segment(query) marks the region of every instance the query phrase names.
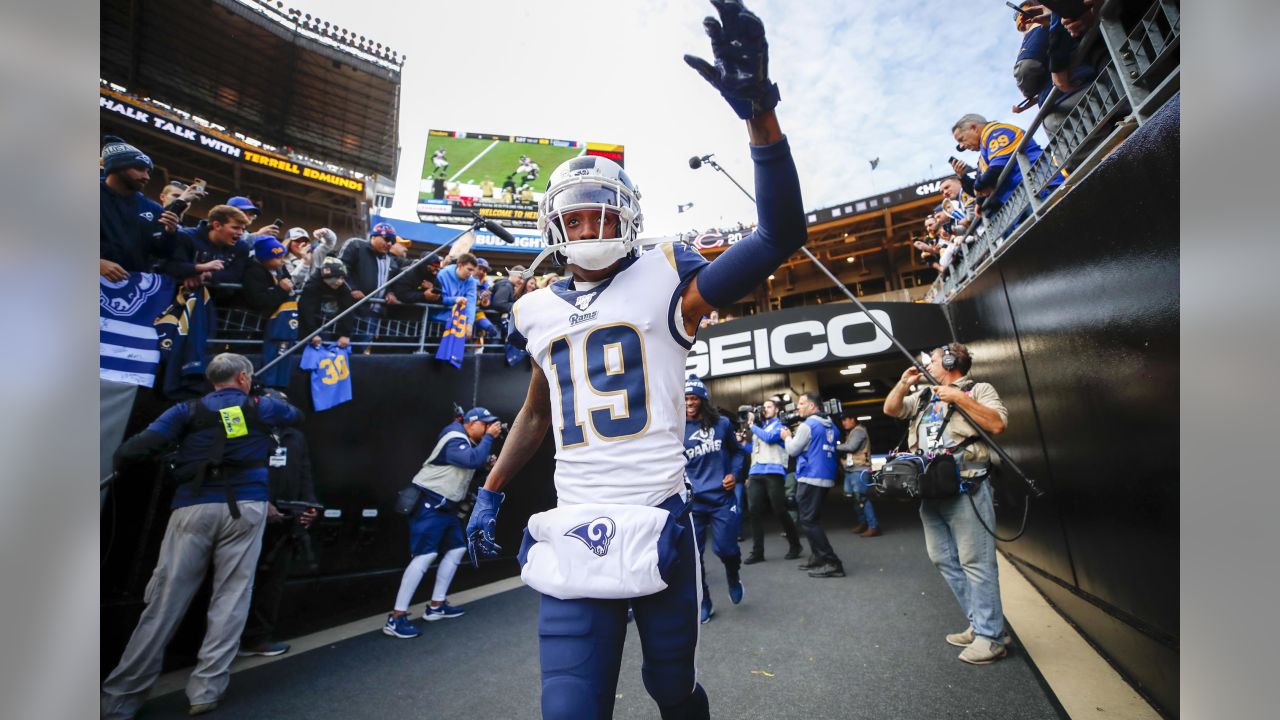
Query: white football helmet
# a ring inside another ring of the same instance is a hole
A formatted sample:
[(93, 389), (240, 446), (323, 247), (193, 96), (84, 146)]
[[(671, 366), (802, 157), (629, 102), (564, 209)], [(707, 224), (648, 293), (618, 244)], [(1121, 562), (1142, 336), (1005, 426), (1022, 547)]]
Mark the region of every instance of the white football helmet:
[[(548, 187), (539, 204), (538, 228), (550, 251), (560, 252), (568, 262), (587, 270), (604, 269), (631, 253), (642, 227), (642, 215), (639, 203), (640, 194), (625, 171), (616, 163), (606, 158), (584, 155), (564, 162), (551, 174)], [(617, 215), (620, 237), (570, 241), (562, 219), (566, 213), (581, 210), (600, 211), (600, 227), (604, 227), (605, 213)]]

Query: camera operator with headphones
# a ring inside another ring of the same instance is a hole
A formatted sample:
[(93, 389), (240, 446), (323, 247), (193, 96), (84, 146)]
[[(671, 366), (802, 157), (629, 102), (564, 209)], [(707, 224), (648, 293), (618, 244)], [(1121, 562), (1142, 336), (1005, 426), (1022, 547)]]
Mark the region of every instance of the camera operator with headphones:
[(973, 360), (967, 348), (958, 342), (933, 350), (927, 370), (940, 384), (908, 396), (910, 386), (924, 381), (921, 372), (914, 367), (908, 368), (886, 398), (883, 409), (886, 415), (909, 420), (908, 445), (911, 451), (929, 457), (945, 452), (955, 456), (962, 482), (974, 505), (963, 494), (943, 499), (922, 499), (920, 508), (929, 556), (943, 575), (971, 623), (965, 631), (946, 635), (947, 643), (965, 648), (958, 659), (971, 664), (988, 664), (1004, 657), (1009, 638), (1004, 629), (994, 538), (981, 524), (995, 528), (993, 497), (988, 479), (991, 463), (989, 449), (965, 417), (954, 411), (960, 407), (984, 430), (994, 436), (1006, 430), (1008, 413), (995, 389), (988, 383), (974, 382), (968, 375)]

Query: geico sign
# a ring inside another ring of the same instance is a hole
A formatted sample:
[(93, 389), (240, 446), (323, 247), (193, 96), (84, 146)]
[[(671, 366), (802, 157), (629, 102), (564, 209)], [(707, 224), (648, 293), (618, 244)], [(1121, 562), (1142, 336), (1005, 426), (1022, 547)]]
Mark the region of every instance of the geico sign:
[[(890, 338), (878, 329), (862, 311), (856, 311), (835, 316), (824, 323), (817, 320), (800, 320), (776, 326), (722, 335), (695, 342), (687, 359), (687, 373), (704, 378), (781, 368), (811, 365), (831, 360), (853, 358), (882, 352), (893, 346)], [(870, 310), (875, 318), (892, 334), (893, 328), (888, 314), (880, 310)]]

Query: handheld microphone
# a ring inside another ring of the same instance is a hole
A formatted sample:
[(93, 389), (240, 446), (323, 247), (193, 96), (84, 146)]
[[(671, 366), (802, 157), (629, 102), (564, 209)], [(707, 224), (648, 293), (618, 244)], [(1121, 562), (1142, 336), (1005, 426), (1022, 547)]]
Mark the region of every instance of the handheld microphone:
[(699, 157), (696, 156), (689, 159), (689, 165), (691, 169), (699, 169), (703, 163), (709, 161), (714, 154), (709, 154)]

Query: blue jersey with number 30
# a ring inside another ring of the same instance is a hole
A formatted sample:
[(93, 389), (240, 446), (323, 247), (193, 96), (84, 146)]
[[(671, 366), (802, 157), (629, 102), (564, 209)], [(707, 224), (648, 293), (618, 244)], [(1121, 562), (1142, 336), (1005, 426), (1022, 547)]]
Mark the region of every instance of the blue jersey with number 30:
[(577, 289), (569, 279), (521, 297), (513, 308), (513, 343), (522, 343), (548, 379), (556, 447), (555, 482), (559, 504), (610, 503), (655, 506), (683, 489), (685, 413), (683, 403), (686, 358), (693, 339), (684, 332), (679, 296), (707, 261), (689, 247), (666, 243), (624, 264), (623, 269), (591, 289)]
[(319, 347), (309, 346), (303, 351), (300, 368), (311, 372), (311, 391), (314, 409), (321, 412), (352, 399), (352, 389), (349, 370), (349, 348), (340, 348), (330, 342)]

